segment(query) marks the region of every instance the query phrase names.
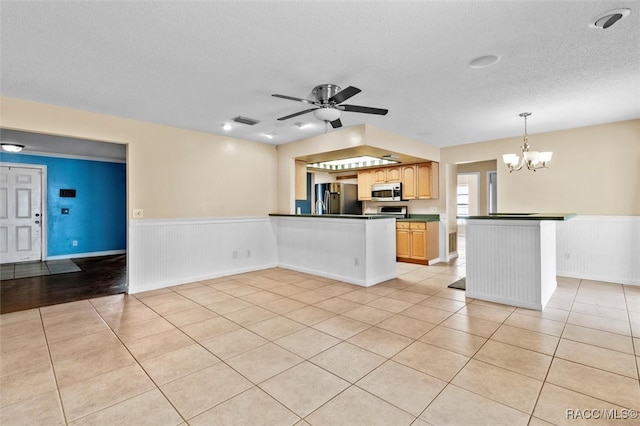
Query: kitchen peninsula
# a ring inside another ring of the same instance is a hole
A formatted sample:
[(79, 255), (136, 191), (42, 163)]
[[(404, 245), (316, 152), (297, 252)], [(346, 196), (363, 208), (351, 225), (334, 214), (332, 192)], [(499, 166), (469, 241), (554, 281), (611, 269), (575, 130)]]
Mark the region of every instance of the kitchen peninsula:
[(396, 238), (395, 219), (387, 216), (365, 215), (312, 215), (270, 214), (277, 240), (279, 265), (285, 268), (334, 279), (362, 286), (368, 287), (396, 277)]
[(466, 297), (538, 310), (543, 310), (556, 288), (556, 222), (570, 219), (575, 214), (521, 214), (494, 214), (486, 216), (478, 216), (458, 217), (465, 220), (466, 268)]

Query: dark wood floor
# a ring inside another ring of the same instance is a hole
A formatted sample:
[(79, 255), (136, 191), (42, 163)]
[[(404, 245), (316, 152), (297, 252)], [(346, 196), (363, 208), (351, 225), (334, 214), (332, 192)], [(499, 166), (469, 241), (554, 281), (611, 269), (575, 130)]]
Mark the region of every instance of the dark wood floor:
[(120, 255), (72, 259), (83, 271), (77, 272), (7, 280), (3, 280), (0, 285), (0, 313), (2, 314), (68, 302), (122, 293), (126, 291), (127, 283), (126, 254)]

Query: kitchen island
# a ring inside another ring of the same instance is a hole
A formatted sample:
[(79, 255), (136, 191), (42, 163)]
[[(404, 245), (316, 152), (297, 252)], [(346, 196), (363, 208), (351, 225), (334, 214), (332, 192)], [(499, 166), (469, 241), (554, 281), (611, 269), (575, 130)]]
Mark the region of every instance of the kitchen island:
[(286, 268), (368, 287), (396, 277), (396, 247), (395, 218), (375, 215), (312, 215), (270, 214), (277, 240), (278, 252), (278, 265)]
[(556, 222), (570, 219), (575, 214), (526, 214), (496, 214), (485, 216), (458, 217), (465, 220), (466, 270), (466, 296), (472, 298), (538, 310), (543, 310), (556, 288)]

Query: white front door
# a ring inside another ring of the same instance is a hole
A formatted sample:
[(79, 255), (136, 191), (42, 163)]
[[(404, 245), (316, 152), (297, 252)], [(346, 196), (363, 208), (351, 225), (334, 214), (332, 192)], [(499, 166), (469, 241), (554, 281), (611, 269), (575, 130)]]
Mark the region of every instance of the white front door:
[(42, 259), (42, 172), (41, 168), (18, 167), (1, 165), (0, 178), (0, 263), (8, 263), (28, 261), (38, 261)]

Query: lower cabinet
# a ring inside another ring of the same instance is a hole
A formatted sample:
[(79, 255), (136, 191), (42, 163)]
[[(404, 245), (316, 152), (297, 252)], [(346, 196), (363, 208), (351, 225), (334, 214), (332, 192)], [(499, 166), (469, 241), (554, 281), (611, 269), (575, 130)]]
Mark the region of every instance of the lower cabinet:
[(438, 230), (439, 222), (396, 222), (396, 256), (398, 261), (401, 261), (424, 264), (428, 264), (429, 259), (439, 258), (438, 247), (439, 232)]

